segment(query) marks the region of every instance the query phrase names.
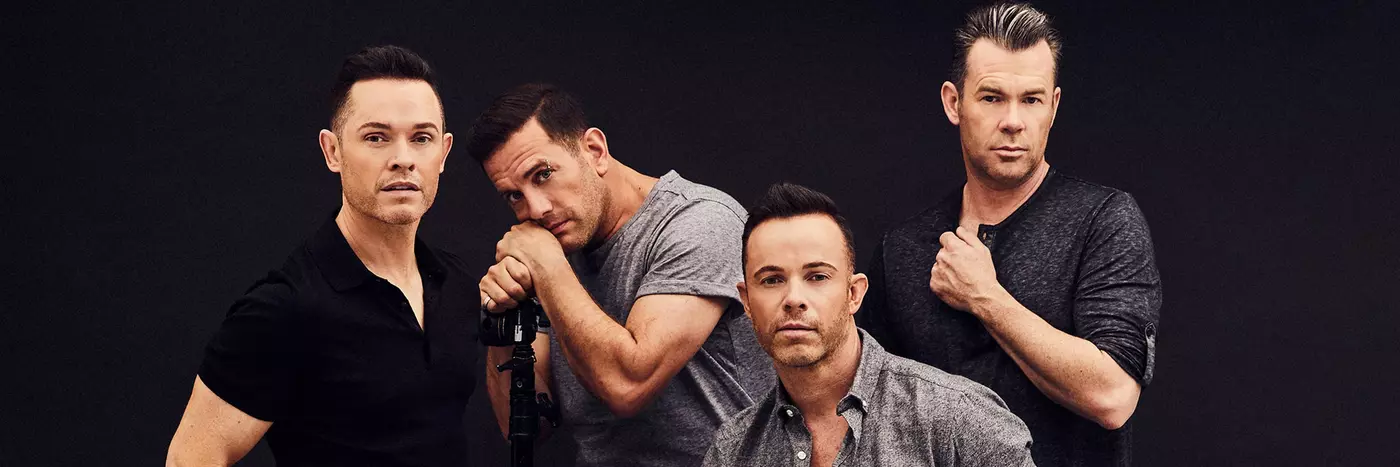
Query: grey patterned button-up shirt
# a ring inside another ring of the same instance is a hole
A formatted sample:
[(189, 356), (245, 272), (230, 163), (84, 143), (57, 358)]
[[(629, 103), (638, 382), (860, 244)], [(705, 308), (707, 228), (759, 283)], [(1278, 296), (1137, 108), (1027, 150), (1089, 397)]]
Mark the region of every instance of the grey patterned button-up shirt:
[[(839, 466), (1034, 466), (1030, 453), (1031, 438), (1025, 424), (1008, 410), (1000, 397), (982, 385), (923, 364), (887, 353), (872, 337), (860, 329), (862, 349), (854, 383), (836, 410), (850, 425), (833, 465)], [(781, 382), (764, 399), (735, 415), (721, 427), (705, 459), (705, 466), (807, 466), (811, 464), (812, 440), (800, 409), (790, 400)]]

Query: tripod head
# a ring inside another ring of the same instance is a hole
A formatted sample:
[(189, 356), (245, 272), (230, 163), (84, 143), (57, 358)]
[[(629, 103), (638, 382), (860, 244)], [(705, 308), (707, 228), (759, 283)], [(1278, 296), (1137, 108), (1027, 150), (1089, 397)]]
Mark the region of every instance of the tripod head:
[(495, 367), (498, 372), (511, 371), (509, 435), (511, 446), (512, 466), (533, 466), (533, 442), (539, 431), (539, 419), (542, 415), (554, 426), (558, 426), (559, 412), (558, 408), (545, 393), (536, 393), (534, 366), (536, 359), (533, 344), (540, 328), (549, 328), (549, 321), (537, 299), (533, 298), (520, 303), (518, 307), (499, 313), (491, 313), (483, 307), (483, 318), (480, 339), (484, 345), (513, 348), (511, 359)]

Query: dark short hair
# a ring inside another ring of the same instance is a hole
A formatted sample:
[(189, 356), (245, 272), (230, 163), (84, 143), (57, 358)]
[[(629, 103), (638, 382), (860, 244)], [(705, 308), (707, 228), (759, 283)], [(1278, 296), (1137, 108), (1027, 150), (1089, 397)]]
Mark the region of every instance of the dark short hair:
[[(419, 80), (429, 84), (438, 100), (439, 108), (442, 109), (442, 102), (433, 71), (427, 62), (417, 54), (405, 48), (391, 45), (365, 48), (347, 57), (342, 64), (332, 89), (331, 102), (331, 131), (338, 131), (344, 123), (345, 117), (344, 112), (350, 100), (350, 90), (357, 82), (379, 79)], [(445, 112), (442, 116), (445, 128)]]
[(997, 3), (976, 8), (968, 14), (965, 23), (954, 32), (955, 51), (950, 78), (960, 92), (967, 74), (967, 56), (974, 43), (980, 39), (988, 39), (1000, 47), (1013, 52), (1027, 49), (1039, 44), (1042, 40), (1046, 41), (1054, 57), (1055, 75), (1057, 79), (1062, 44), (1059, 32), (1052, 27), (1050, 17), (1026, 3)]
[(810, 214), (825, 214), (836, 223), (844, 238), (848, 259), (853, 271), (855, 262), (855, 251), (853, 234), (846, 220), (840, 213), (835, 202), (827, 195), (800, 185), (782, 182), (770, 186), (764, 194), (749, 212), (742, 236), (742, 257), (746, 268), (747, 262), (748, 239), (756, 227), (769, 220), (790, 218)]
[(515, 87), (498, 96), (492, 103), (472, 124), (466, 133), (466, 151), (480, 163), (485, 163), (512, 135), (518, 131), (532, 118), (536, 119), (551, 141), (565, 146), (574, 151), (578, 151), (578, 140), (590, 126), (579, 100), (556, 86), (542, 83), (532, 83)]

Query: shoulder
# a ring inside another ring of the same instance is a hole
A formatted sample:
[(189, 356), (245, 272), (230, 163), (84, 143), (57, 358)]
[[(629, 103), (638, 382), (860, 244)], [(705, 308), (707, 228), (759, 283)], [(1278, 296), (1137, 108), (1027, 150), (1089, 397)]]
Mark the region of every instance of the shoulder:
[(742, 223), (747, 217), (747, 212), (740, 203), (727, 193), (712, 187), (687, 180), (673, 172), (668, 174), (653, 188), (659, 191), (658, 198), (666, 198), (673, 214), (704, 215), (734, 219)]
[(735, 455), (742, 451), (745, 442), (759, 442), (766, 422), (765, 418), (772, 413), (776, 404), (776, 389), (769, 391), (763, 399), (734, 414), (721, 425), (715, 436), (712, 449), (722, 454)]
[(1110, 217), (1117, 217), (1137, 211), (1137, 204), (1130, 194), (1122, 190), (1093, 182), (1071, 175), (1057, 172), (1053, 178), (1054, 188), (1050, 203), (1054, 206), (1072, 207), (1073, 209), (1091, 212), (1095, 218)]

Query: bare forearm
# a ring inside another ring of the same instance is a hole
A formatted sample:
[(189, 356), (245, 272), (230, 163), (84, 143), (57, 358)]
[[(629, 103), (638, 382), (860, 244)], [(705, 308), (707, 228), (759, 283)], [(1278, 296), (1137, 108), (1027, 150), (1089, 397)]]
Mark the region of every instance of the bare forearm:
[(1072, 411), (1109, 429), (1121, 427), (1134, 411), (1140, 391), (1138, 384), (1107, 354), (1089, 341), (1060, 331), (1002, 291), (994, 297), (971, 303), (972, 310), (1003, 349), (1008, 353), (1037, 388), (1053, 400)]
[(606, 399), (627, 392), (653, 372), (655, 368), (643, 368), (640, 346), (631, 331), (603, 312), (570, 270), (551, 273), (549, 279), (536, 283), (536, 293), (547, 313), (558, 341), (571, 369), (592, 392)]

